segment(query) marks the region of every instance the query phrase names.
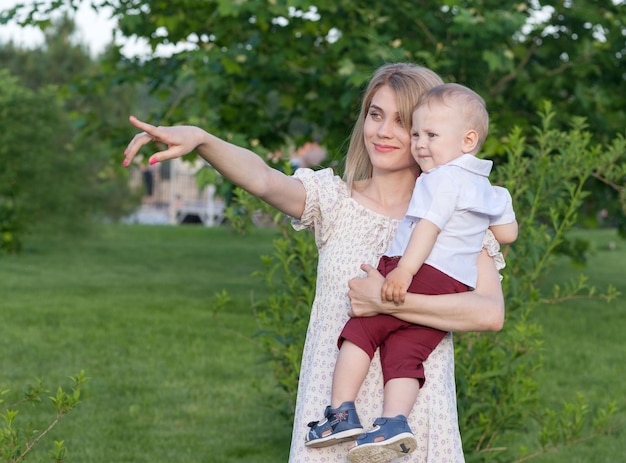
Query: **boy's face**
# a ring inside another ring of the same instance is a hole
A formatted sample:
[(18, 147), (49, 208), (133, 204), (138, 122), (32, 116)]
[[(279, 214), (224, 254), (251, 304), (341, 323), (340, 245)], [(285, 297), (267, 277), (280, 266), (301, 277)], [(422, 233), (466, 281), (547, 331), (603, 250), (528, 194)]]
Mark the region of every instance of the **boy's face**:
[(466, 131), (460, 111), (440, 103), (432, 102), (430, 104), (422, 105), (414, 111), (412, 118), (411, 141), (411, 153), (423, 172), (427, 172), (438, 166), (443, 165), (459, 157), (464, 154), (464, 142)]

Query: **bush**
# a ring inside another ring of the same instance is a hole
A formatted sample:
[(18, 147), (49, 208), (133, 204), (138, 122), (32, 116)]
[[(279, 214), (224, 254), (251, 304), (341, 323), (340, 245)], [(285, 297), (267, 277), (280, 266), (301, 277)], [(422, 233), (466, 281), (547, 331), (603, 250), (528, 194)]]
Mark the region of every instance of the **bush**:
[[(576, 404), (570, 404), (562, 411), (542, 410), (538, 402), (536, 375), (541, 367), (542, 328), (532, 321), (531, 314), (540, 305), (576, 297), (602, 298), (609, 301), (618, 295), (610, 285), (603, 294), (587, 285), (585, 276), (553, 288), (552, 294), (543, 294), (539, 288), (543, 277), (551, 270), (557, 255), (566, 255), (579, 264), (584, 263), (585, 243), (567, 238), (569, 233), (577, 224), (578, 214), (588, 194), (584, 187), (592, 177), (605, 179), (609, 183), (622, 185), (626, 174), (624, 159), (626, 145), (623, 137), (618, 135), (609, 146), (593, 145), (583, 119), (573, 117), (569, 131), (554, 130), (551, 126), (553, 115), (548, 103), (542, 115), (543, 126), (536, 129), (532, 137), (524, 136), (519, 129), (513, 130), (504, 144), (508, 162), (495, 170), (492, 180), (508, 188), (511, 193), (520, 227), (519, 239), (506, 250), (507, 267), (502, 273), (507, 312), (505, 326), (501, 333), (465, 333), (456, 336), (455, 350), (460, 423), (468, 462), (491, 461), (512, 462), (524, 451), (511, 446), (517, 433), (528, 433), (529, 423), (535, 421), (545, 431), (547, 422), (562, 424), (552, 428), (550, 440), (538, 439), (542, 449), (574, 441), (575, 433), (582, 431), (567, 428), (568, 420), (556, 420), (551, 417), (575, 412), (581, 416), (586, 405), (583, 398)], [(589, 433), (602, 432), (605, 422), (598, 426), (585, 428)], [(624, 190), (619, 191), (624, 212)], [(610, 403), (600, 414), (614, 409)]]
[[(532, 136), (526, 136), (516, 128), (502, 144), (507, 154), (507, 163), (497, 167), (492, 175), (492, 182), (506, 187), (511, 192), (520, 227), (520, 236), (514, 245), (504, 250), (508, 267), (502, 272), (507, 311), (505, 327), (500, 333), (465, 333), (456, 335), (456, 371), (460, 426), (467, 462), (499, 462), (524, 461), (529, 458), (526, 450), (511, 446), (521, 434), (527, 434), (530, 423), (538, 423), (540, 430), (537, 442), (540, 449), (535, 456), (552, 448), (577, 442), (584, 431), (592, 435), (604, 431), (616, 406), (609, 404), (589, 421), (588, 406), (582, 397), (575, 403), (566, 403), (561, 411), (543, 410), (538, 400), (536, 375), (542, 367), (541, 358), (542, 330), (529, 316), (539, 305), (575, 297), (601, 298), (610, 301), (619, 294), (610, 285), (603, 293), (587, 285), (584, 276), (553, 288), (552, 294), (543, 294), (540, 289), (540, 281), (552, 267), (557, 256), (565, 254), (579, 262), (584, 262), (585, 243), (570, 240), (567, 235), (577, 223), (578, 214), (588, 193), (584, 188), (590, 178), (602, 179), (605, 183), (615, 185), (625, 213), (624, 189), (626, 144), (623, 136), (618, 136), (608, 146), (592, 145), (583, 119), (574, 118), (568, 131), (553, 130), (551, 123), (554, 114), (547, 103), (542, 116), (543, 125), (535, 130)], [(262, 257), (263, 269), (256, 274), (263, 278), (271, 291), (271, 297), (257, 302), (255, 308), (260, 329), (259, 336), (265, 357), (273, 363), (276, 380), (286, 394), (284, 409), (291, 413), (296, 394), (302, 349), (309, 312), (314, 294), (316, 249), (309, 233), (295, 233), (279, 214), (275, 220), (281, 228), (282, 237), (275, 242), (275, 255)], [(256, 210), (264, 206), (240, 191), (239, 223), (246, 223), (245, 210)]]

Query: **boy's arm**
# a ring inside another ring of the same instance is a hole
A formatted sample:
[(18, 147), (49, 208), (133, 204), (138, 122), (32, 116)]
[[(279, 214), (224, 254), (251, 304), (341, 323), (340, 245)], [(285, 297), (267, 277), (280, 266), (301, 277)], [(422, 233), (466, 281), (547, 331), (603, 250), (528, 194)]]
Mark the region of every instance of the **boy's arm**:
[(440, 229), (433, 223), (425, 219), (421, 219), (415, 225), (406, 249), (398, 264), (397, 268), (388, 274), (382, 287), (381, 294), (383, 301), (392, 301), (397, 304), (403, 303), (405, 298), (406, 292), (410, 284), (412, 279), (424, 262), (432, 250), (438, 236)]
[(518, 224), (516, 220), (512, 222), (507, 224), (495, 225), (491, 225), (489, 228), (493, 233), (497, 241), (501, 244), (511, 244), (517, 239), (518, 235)]
[(494, 235), (497, 241), (501, 244), (510, 244), (517, 240), (518, 234), (518, 225), (512, 203), (512, 199), (510, 193), (506, 188), (498, 186), (494, 186), (493, 189), (496, 199), (505, 201), (505, 205), (504, 210), (499, 217), (492, 217), (489, 228)]

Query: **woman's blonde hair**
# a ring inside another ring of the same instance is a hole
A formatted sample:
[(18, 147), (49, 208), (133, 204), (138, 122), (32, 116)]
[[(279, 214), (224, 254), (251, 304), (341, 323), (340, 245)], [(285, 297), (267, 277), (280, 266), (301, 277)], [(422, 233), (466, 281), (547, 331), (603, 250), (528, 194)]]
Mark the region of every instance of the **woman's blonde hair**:
[(431, 88), (443, 83), (442, 79), (434, 72), (424, 67), (409, 63), (395, 63), (383, 65), (376, 70), (365, 91), (359, 115), (352, 132), (345, 162), (345, 169), (343, 177), (349, 188), (352, 188), (354, 182), (372, 177), (372, 165), (366, 149), (363, 130), (365, 121), (374, 95), (381, 87), (386, 86), (392, 89), (396, 96), (400, 120), (409, 132), (412, 121), (412, 111), (421, 95)]

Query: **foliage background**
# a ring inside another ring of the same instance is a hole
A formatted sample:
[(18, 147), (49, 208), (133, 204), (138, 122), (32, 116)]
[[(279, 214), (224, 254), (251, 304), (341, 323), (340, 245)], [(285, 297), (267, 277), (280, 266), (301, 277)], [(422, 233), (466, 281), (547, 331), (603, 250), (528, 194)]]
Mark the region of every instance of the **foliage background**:
[[(504, 155), (502, 144), (514, 125), (527, 129), (540, 123), (537, 115), (546, 99), (553, 105), (555, 127), (566, 129), (571, 116), (585, 116), (594, 141), (608, 142), (626, 126), (624, 56), (626, 52), (626, 11), (624, 0), (548, 1), (470, 1), (416, 2), (405, 0), (363, 2), (355, 0), (332, 1), (274, 0), (225, 1), (89, 0), (94, 9), (105, 11), (118, 21), (117, 36), (144, 39), (156, 53), (147, 56), (125, 57), (113, 43), (99, 58), (97, 74), (80, 72), (71, 87), (72, 99), (82, 95), (89, 103), (73, 114), (88, 133), (98, 134), (99, 144), (112, 158), (133, 132), (124, 122), (129, 112), (159, 124), (190, 123), (200, 125), (222, 137), (266, 155), (291, 144), (297, 145), (313, 139), (321, 142), (331, 154), (328, 164), (340, 164), (357, 109), (362, 87), (377, 66), (389, 61), (409, 61), (427, 65), (448, 80), (466, 84), (484, 96), (491, 111), (491, 131), (485, 151), (491, 156)], [(83, 2), (76, 0), (47, 0), (19, 5), (0, 14), (0, 23), (10, 21), (37, 25), (49, 31), (60, 12), (72, 13)], [(594, 193), (586, 200), (585, 217), (594, 224), (597, 210), (606, 207), (615, 225), (623, 229), (625, 221), (615, 190), (592, 177), (587, 188)], [(184, 50), (168, 55), (158, 53), (164, 45), (186, 45)], [(94, 106), (92, 95), (100, 96)]]

